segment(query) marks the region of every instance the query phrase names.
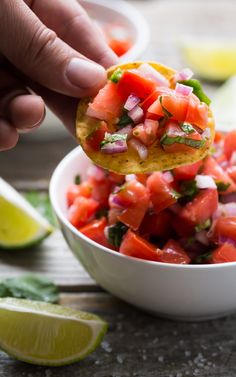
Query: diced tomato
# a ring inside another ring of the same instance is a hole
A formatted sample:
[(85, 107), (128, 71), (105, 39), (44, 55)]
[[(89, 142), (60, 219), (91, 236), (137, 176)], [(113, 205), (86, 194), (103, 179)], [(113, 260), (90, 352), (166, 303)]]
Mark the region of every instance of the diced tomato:
[(129, 227), (134, 230), (138, 229), (148, 209), (149, 205), (149, 199), (150, 201), (149, 193), (146, 187), (136, 180), (132, 180), (126, 184), (124, 190), (127, 190), (133, 193), (135, 198), (135, 202), (125, 209), (123, 211), (118, 217), (119, 222), (120, 221)]
[[(190, 140), (197, 141), (201, 142), (202, 138), (200, 134), (196, 131), (192, 133), (188, 134), (185, 134), (180, 128), (180, 127), (177, 122), (173, 121), (169, 121), (166, 125), (165, 132), (168, 138), (175, 138), (179, 136), (180, 137), (184, 139), (189, 141)], [(163, 140), (162, 146), (165, 151), (169, 153), (174, 153), (183, 152), (193, 153), (196, 151), (196, 147), (187, 145), (184, 143), (175, 142), (172, 144), (168, 145), (167, 143), (167, 146)]]
[(217, 263), (223, 263), (232, 262), (236, 262), (236, 246), (235, 248), (232, 244), (226, 243), (225, 244), (219, 247), (211, 253), (210, 262), (214, 264)]
[(202, 165), (202, 161), (198, 161), (198, 162), (188, 165), (183, 166), (173, 169), (173, 173), (175, 180), (179, 181), (184, 180), (191, 180), (195, 178), (195, 177), (198, 173)]
[(148, 178), (147, 174), (136, 174), (136, 179), (141, 183), (144, 185), (146, 185), (146, 182)]
[(119, 185), (123, 183), (125, 179), (125, 176), (123, 175), (117, 174), (113, 172), (109, 172), (108, 175), (109, 173), (108, 177), (111, 182)]
[(112, 190), (113, 186), (112, 182), (107, 179), (106, 180), (98, 181), (94, 178), (90, 176), (88, 182), (91, 184), (92, 188), (92, 198), (98, 202), (100, 207), (108, 207), (108, 202), (109, 196)]
[(109, 45), (111, 49), (115, 52), (118, 57), (119, 57), (125, 54), (132, 46), (132, 42), (129, 40), (111, 39), (109, 41)]
[(149, 146), (153, 144), (157, 139), (157, 133), (158, 127), (159, 125), (157, 121), (152, 120), (148, 120), (148, 125), (142, 124), (137, 125), (133, 130), (133, 136), (143, 143), (144, 145)]
[(146, 114), (147, 111), (153, 103), (157, 100), (159, 96), (163, 94), (166, 95), (172, 93), (171, 89), (164, 87), (160, 87), (153, 92), (139, 105), (143, 110)]
[(216, 161), (213, 157), (210, 156), (205, 159), (204, 163), (203, 174), (208, 175), (209, 175), (214, 179), (216, 183), (222, 183), (226, 185), (229, 184), (229, 186), (227, 190), (219, 191), (221, 195), (226, 195), (228, 194), (236, 191), (236, 185), (227, 173), (227, 172), (222, 169), (222, 168)]
[(85, 225), (95, 214), (99, 206), (99, 203), (92, 199), (80, 196), (75, 199), (74, 203), (70, 206), (68, 214), (68, 218), (72, 225), (73, 225), (77, 228), (79, 228)]
[(166, 239), (170, 237), (172, 232), (171, 221), (172, 217), (171, 213), (170, 213), (166, 211), (163, 211), (158, 214), (152, 213), (147, 213), (144, 218), (140, 227), (139, 231), (142, 236), (147, 237), (153, 236), (162, 239)]
[(176, 203), (177, 199), (175, 192), (173, 190), (163, 177), (162, 173), (158, 172), (154, 172), (156, 173), (151, 174), (147, 180), (147, 187), (150, 193), (150, 200), (154, 210), (156, 214), (157, 213), (161, 212), (161, 211), (175, 203)]
[(230, 160), (231, 156), (232, 156), (233, 152), (236, 152), (236, 131), (232, 131), (228, 133), (227, 133), (224, 140), (224, 152), (228, 160)]
[(222, 132), (216, 131), (215, 134), (214, 142), (217, 143), (218, 143), (224, 139), (224, 134)]
[(227, 173), (229, 176), (234, 182), (235, 184), (236, 182), (236, 166), (232, 166), (228, 168), (227, 169)]
[(206, 222), (213, 214), (216, 210), (218, 206), (218, 194), (216, 189), (205, 189), (200, 191), (200, 192), (192, 201), (187, 203), (180, 211), (178, 215), (173, 219), (173, 226), (179, 235), (183, 237), (187, 237), (192, 235), (195, 231), (195, 227)]
[(155, 115), (161, 116), (161, 117), (165, 115), (165, 113), (164, 109), (168, 111), (170, 113), (170, 117), (173, 119), (180, 121), (185, 121), (187, 112), (189, 99), (187, 97), (176, 95), (174, 91), (172, 91), (172, 93), (168, 95), (166, 94), (161, 95), (148, 109), (148, 113), (157, 114)]
[(117, 85), (116, 83), (118, 92), (125, 100), (132, 93), (133, 93), (137, 96), (142, 99), (144, 99), (154, 91), (156, 87), (156, 83), (152, 80), (141, 75), (138, 70), (134, 69), (130, 70), (128, 70), (124, 72), (118, 84)]
[(122, 254), (146, 260), (157, 261), (159, 261), (159, 256), (158, 252), (159, 250), (153, 245), (136, 234), (130, 230), (129, 230), (124, 237), (119, 250)]
[(187, 122), (198, 126), (203, 129), (207, 127), (208, 121), (208, 106), (204, 103), (199, 103), (194, 97), (190, 96), (189, 101), (187, 112), (185, 120)]
[(107, 225), (107, 222), (104, 216), (103, 218), (96, 220), (91, 221), (90, 223), (86, 225), (81, 228), (79, 228), (79, 231), (92, 240), (106, 247), (111, 248), (112, 248), (112, 246), (108, 241), (106, 237), (104, 232)]
[(221, 239), (222, 243), (225, 240), (230, 239), (236, 242), (236, 217), (220, 217), (214, 222), (213, 227), (213, 233), (212, 238), (217, 244), (220, 239)]
[(71, 184), (68, 186), (67, 193), (67, 200), (68, 206), (71, 206), (73, 203), (76, 197), (81, 196), (88, 198), (91, 197), (92, 189), (92, 187), (90, 183), (88, 182), (82, 182), (82, 183), (78, 185), (76, 184)]
[(188, 255), (185, 251), (179, 244), (178, 242), (171, 239), (165, 244), (165, 245), (163, 249), (159, 251), (159, 261), (164, 263), (183, 264), (189, 264), (191, 260), (190, 259)]
[(100, 144), (104, 139), (106, 131), (107, 132), (109, 132), (109, 130), (106, 123), (105, 122), (101, 122), (99, 126), (86, 138), (86, 141), (85, 146), (86, 150), (95, 151), (100, 151)]
[(111, 81), (107, 81), (109, 82), (99, 91), (97, 95), (94, 99), (92, 103), (90, 103), (88, 107), (87, 114), (88, 115), (101, 120), (105, 121), (110, 122), (120, 116), (122, 111), (123, 105), (123, 100), (121, 96), (117, 90), (117, 85)]

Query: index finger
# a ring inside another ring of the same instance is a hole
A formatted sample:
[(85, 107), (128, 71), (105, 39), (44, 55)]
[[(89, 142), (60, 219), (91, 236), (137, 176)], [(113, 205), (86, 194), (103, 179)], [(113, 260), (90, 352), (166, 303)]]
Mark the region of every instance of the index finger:
[(76, 0), (56, 0), (52, 1), (44, 0), (25, 0), (28, 6), (29, 6), (45, 25), (56, 32), (58, 36), (73, 48), (92, 60), (102, 65), (106, 68), (117, 63), (117, 57), (107, 44), (104, 38), (101, 37), (101, 34), (95, 24), (90, 18), (86, 12)]

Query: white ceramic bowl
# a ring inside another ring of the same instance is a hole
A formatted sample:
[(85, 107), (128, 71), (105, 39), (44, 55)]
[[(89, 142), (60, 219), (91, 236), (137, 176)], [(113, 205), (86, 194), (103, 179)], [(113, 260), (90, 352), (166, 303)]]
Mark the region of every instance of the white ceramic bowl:
[[(121, 62), (126, 61), (131, 61), (136, 60), (141, 57), (147, 46), (149, 41), (149, 28), (145, 19), (139, 11), (132, 5), (122, 0), (79, 0), (80, 3), (86, 10), (91, 17), (97, 20), (101, 23), (117, 23), (122, 26), (124, 26), (127, 31), (127, 36), (133, 41), (133, 45), (127, 53), (123, 55), (120, 59)], [(48, 109), (47, 110), (46, 117), (42, 125), (35, 131), (22, 136), (23, 140), (47, 140), (60, 139), (67, 135), (68, 133), (56, 116)]]
[(50, 185), (50, 198), (54, 210), (65, 238), (72, 251), (92, 277), (96, 280), (99, 285), (116, 296), (136, 306), (160, 316), (183, 320), (203, 320), (223, 316), (236, 310), (236, 263), (232, 263), (212, 265), (177, 265), (140, 260), (132, 257), (128, 257), (99, 245), (86, 237), (73, 227), (67, 219), (66, 193), (68, 185), (74, 181), (75, 175), (80, 174), (84, 179), (86, 175), (86, 169), (91, 163), (79, 146), (67, 155), (58, 166), (53, 174)]

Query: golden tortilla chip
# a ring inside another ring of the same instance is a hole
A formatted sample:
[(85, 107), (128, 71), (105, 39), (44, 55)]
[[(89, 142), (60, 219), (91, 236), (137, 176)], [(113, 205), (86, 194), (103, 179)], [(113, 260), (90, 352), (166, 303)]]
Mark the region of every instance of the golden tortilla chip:
[[(81, 99), (77, 110), (76, 129), (76, 135), (83, 149), (90, 159), (96, 164), (110, 171), (120, 174), (131, 174), (146, 173), (156, 171), (170, 170), (176, 167), (193, 163), (204, 158), (208, 153), (214, 138), (215, 131), (214, 128), (214, 122), (212, 113), (209, 109), (208, 120), (208, 128), (210, 128), (211, 136), (209, 143), (201, 148), (192, 153), (184, 152), (172, 153), (168, 153), (163, 150), (158, 140), (148, 148), (148, 156), (146, 160), (141, 160), (138, 154), (134, 149), (129, 147), (127, 152), (114, 154), (106, 154), (100, 151), (96, 151), (86, 150), (85, 146), (86, 138), (100, 125), (101, 121), (92, 118), (86, 115), (88, 105), (92, 100), (92, 98)], [(146, 62), (170, 80), (176, 72), (170, 68), (155, 62)], [(118, 68), (125, 70), (136, 68), (145, 62), (134, 62), (132, 63), (125, 63), (110, 68), (107, 72), (108, 78), (111, 76), (114, 71)], [(112, 125), (109, 125), (109, 126), (112, 131)]]

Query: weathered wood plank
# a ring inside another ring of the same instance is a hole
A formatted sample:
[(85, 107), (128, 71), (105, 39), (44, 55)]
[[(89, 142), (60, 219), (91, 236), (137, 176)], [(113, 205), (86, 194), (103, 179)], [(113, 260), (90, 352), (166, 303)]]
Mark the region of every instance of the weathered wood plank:
[(21, 275), (28, 272), (42, 274), (53, 280), (59, 286), (61, 290), (73, 291), (74, 290), (87, 291), (99, 289), (94, 282), (89, 276), (79, 262), (73, 255), (63, 238), (59, 230), (57, 230), (39, 246), (32, 249), (19, 251), (0, 251), (0, 279)]
[(183, 377), (187, 376), (212, 377), (232, 377), (236, 375), (236, 340), (235, 336), (236, 326), (236, 315), (227, 318), (201, 323), (178, 323), (154, 317), (125, 304), (105, 293), (71, 294), (61, 296), (61, 303), (78, 309), (89, 310), (102, 316), (109, 322), (109, 330), (101, 346), (91, 355), (83, 361), (70, 366), (58, 368), (36, 367), (13, 360), (4, 353), (0, 353), (0, 377), (7, 377), (119, 377)]

